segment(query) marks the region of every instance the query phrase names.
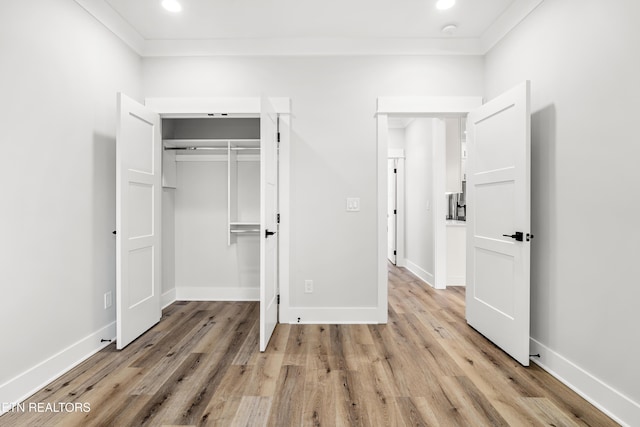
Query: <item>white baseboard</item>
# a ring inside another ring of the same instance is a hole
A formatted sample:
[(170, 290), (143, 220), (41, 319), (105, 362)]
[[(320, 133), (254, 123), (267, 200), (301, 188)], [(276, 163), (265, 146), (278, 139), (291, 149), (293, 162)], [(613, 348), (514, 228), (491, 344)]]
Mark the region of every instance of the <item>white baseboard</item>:
[(329, 307), (290, 307), (286, 314), (281, 312), (280, 323), (303, 324), (379, 324), (380, 312), (379, 307), (341, 307), (337, 308)]
[(176, 297), (176, 288), (174, 288), (167, 291), (165, 293), (161, 294), (161, 308), (164, 309), (170, 305), (177, 300)]
[(260, 295), (260, 288), (222, 287), (186, 287), (176, 286), (176, 300), (181, 301), (259, 301)]
[(532, 338), (530, 338), (530, 350), (532, 354), (540, 354), (540, 358), (533, 357), (531, 360), (610, 417), (623, 426), (640, 426), (640, 403), (634, 401), (559, 354)]
[(110, 342), (101, 342), (101, 338), (115, 340), (117, 323), (113, 322), (108, 325), (71, 345), (10, 380), (0, 385), (0, 402), (5, 404), (0, 406), (0, 415), (9, 408), (4, 408), (7, 404), (22, 402), (39, 390), (110, 344)]
[(434, 274), (430, 273), (423, 269), (419, 266), (408, 259), (405, 259), (405, 266), (408, 270), (419, 278), (424, 282), (430, 286), (434, 287), (433, 283), (435, 283)]

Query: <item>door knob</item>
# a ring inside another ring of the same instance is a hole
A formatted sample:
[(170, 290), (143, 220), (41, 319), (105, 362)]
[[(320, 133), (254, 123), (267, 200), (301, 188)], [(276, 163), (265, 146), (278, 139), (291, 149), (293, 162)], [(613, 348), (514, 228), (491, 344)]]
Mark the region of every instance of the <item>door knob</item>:
[(523, 241), (524, 239), (524, 233), (518, 231), (511, 235), (503, 234), (504, 237), (509, 237), (514, 239), (517, 241)]
[(267, 238), (272, 235), (276, 234), (276, 232), (274, 231), (269, 231), (267, 228), (265, 231), (265, 238)]

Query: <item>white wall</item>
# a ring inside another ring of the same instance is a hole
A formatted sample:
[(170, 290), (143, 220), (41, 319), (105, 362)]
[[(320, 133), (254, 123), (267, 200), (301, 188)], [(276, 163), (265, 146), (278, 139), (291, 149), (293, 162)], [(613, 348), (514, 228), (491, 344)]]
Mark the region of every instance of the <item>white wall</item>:
[(461, 149), (460, 126), (460, 118), (448, 118), (444, 119), (446, 127), (446, 179), (445, 188), (446, 192), (458, 193), (462, 193), (461, 176)]
[(115, 292), (115, 183), (115, 143), (116, 91), (124, 91), (138, 99), (140, 94), (141, 60), (74, 2), (63, 0), (32, 0), (27, 2), (0, 2), (0, 78), (2, 146), (0, 161), (0, 180), (4, 185), (2, 193), (0, 254), (2, 293), (0, 300), (0, 323), (3, 327), (0, 372), (0, 402), (11, 402), (23, 397), (82, 357), (100, 347), (100, 338), (113, 338), (116, 308), (103, 309), (103, 294), (107, 291)]
[(640, 232), (637, 217), (640, 210), (639, 169), (640, 147), (637, 134), (640, 64), (640, 28), (637, 21), (640, 16), (640, 1), (556, 0), (545, 2), (486, 56), (486, 96), (490, 99), (525, 79), (530, 79), (532, 88), (532, 229), (536, 237), (532, 244), (532, 324), (531, 335), (543, 353), (542, 361), (606, 409), (630, 425), (640, 425), (640, 341), (637, 330), (640, 295), (638, 251)]
[(435, 255), (435, 235), (433, 209), (434, 166), (433, 145), (433, 118), (416, 118), (407, 127), (405, 131), (405, 218), (405, 255), (407, 268), (431, 285), (435, 287), (434, 277)]
[[(478, 57), (226, 57), (148, 58), (143, 60), (144, 96), (286, 96), (292, 98), (291, 209), (291, 302), (294, 307), (320, 308), (325, 307), (373, 307), (377, 305), (376, 168), (376, 128), (374, 116), (377, 96), (406, 95), (443, 96), (481, 95), (483, 82), (482, 59)], [(358, 214), (345, 211), (346, 197), (361, 197), (361, 210)], [(314, 294), (304, 294), (304, 279), (314, 279)]]
[(405, 128), (390, 128), (388, 134), (388, 149), (400, 149), (405, 150)]
[(163, 188), (162, 201), (162, 273), (161, 302), (162, 308), (176, 300), (176, 278), (175, 223), (175, 208), (176, 188)]

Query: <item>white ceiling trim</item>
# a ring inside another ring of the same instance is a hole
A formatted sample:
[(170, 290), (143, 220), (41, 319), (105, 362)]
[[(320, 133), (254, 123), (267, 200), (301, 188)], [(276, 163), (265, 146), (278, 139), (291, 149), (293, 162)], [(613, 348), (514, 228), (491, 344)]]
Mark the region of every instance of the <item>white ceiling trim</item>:
[(90, 14), (94, 17), (129, 46), (139, 55), (144, 56), (144, 48), (147, 41), (119, 14), (107, 3), (103, 0), (74, 0)]
[(497, 19), (481, 38), (457, 38), (453, 37), (433, 38), (255, 38), (241, 39), (237, 38), (192, 40), (163, 40), (145, 39), (119, 14), (104, 0), (74, 0), (142, 57), (170, 56), (214, 56), (219, 55), (232, 56), (325, 55), (484, 55), (510, 31), (515, 27), (544, 0), (517, 0)]
[(457, 55), (461, 54), (472, 55), (481, 54), (480, 40), (473, 38), (462, 39), (398, 38), (247, 38), (191, 40), (146, 40), (143, 56), (151, 57), (158, 56), (188, 56), (233, 55), (265, 56), (293, 55), (297, 56), (314, 55)]
[(536, 8), (545, 0), (517, 0), (490, 26), (480, 39), (481, 47), (484, 55), (490, 50), (503, 38), (530, 14)]

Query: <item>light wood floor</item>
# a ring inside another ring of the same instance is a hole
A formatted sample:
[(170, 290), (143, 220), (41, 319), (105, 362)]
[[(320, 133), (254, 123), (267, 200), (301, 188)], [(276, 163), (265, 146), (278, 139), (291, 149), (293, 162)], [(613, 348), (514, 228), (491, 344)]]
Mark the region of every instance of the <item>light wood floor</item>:
[(169, 425), (278, 426), (615, 426), (614, 422), (535, 365), (524, 369), (467, 325), (464, 319), (464, 287), (435, 292), (405, 270), (390, 266), (389, 323), (384, 325), (278, 325), (267, 352), (258, 353), (258, 303), (177, 302), (166, 309), (159, 324), (120, 353), (111, 345), (39, 392), (27, 401), (47, 403), (66, 402), (90, 403), (90, 412), (65, 414), (9, 413), (0, 418), (0, 426), (154, 426)]

